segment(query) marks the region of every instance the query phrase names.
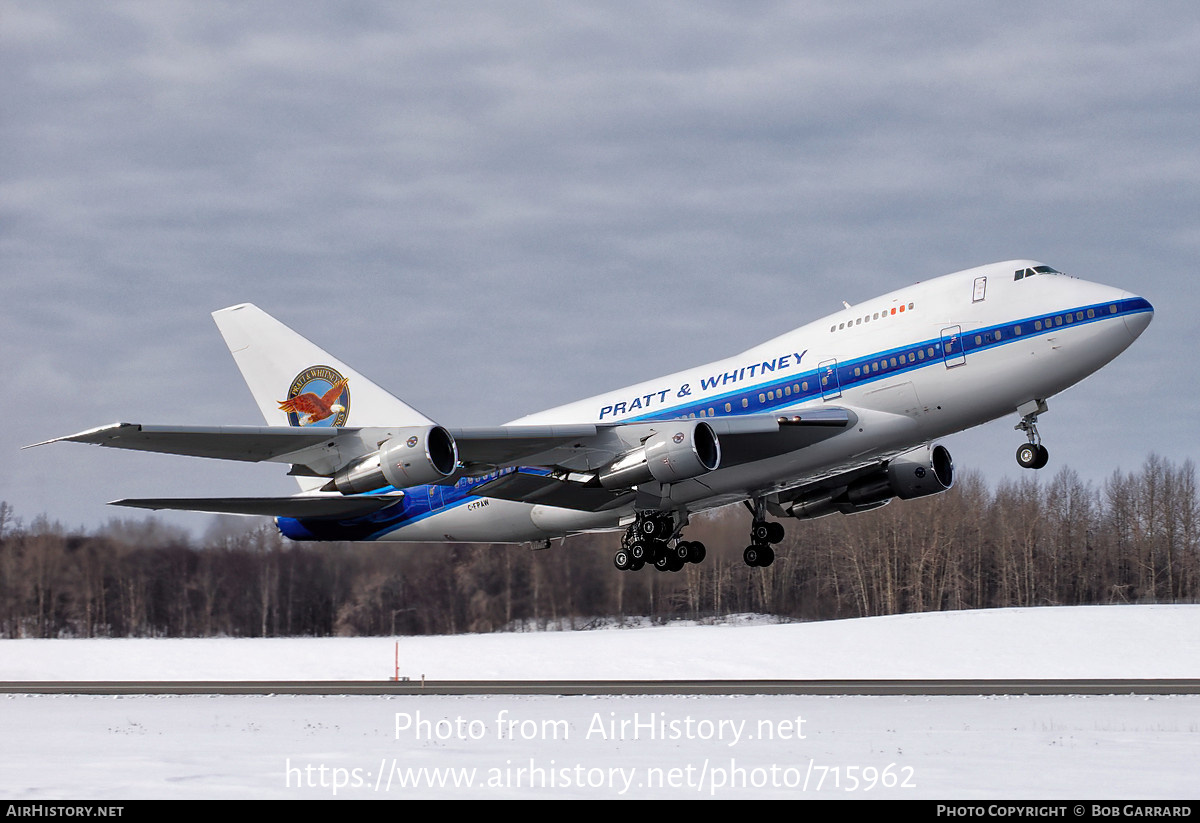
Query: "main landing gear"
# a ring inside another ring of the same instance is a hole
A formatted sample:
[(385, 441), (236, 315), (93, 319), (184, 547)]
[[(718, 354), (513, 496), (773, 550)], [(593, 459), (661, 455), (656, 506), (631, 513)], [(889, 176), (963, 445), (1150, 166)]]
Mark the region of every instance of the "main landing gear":
[[(701, 563), (707, 555), (703, 542), (681, 540), (682, 524), (676, 525), (674, 516), (669, 512), (646, 511), (637, 513), (635, 522), (627, 529), (623, 537), (622, 546), (614, 555), (613, 562), (618, 570), (637, 571), (650, 564), (659, 571), (679, 572), (689, 563)], [(759, 499), (750, 507), (755, 516), (751, 529), (751, 544), (743, 552), (743, 561), (750, 567), (766, 567), (773, 563), (775, 555), (772, 545), (781, 542), (786, 534), (781, 523), (766, 521), (765, 501)]]
[(678, 540), (682, 529), (676, 527), (673, 515), (668, 512), (647, 511), (638, 513), (635, 522), (627, 529), (622, 541), (622, 547), (614, 556), (614, 564), (618, 569), (636, 571), (649, 564), (660, 571), (681, 571), (687, 563), (700, 563), (706, 556), (706, 548), (702, 542)]
[(1028, 438), (1028, 443), (1021, 445), (1016, 452), (1016, 460), (1021, 467), (1029, 469), (1040, 469), (1046, 466), (1049, 458), (1047, 449), (1043, 446), (1036, 425), (1038, 415), (1049, 410), (1044, 400), (1037, 400), (1026, 404), (1018, 408), (1018, 412), (1022, 414), (1022, 420), (1013, 428), (1025, 432)]
[(771, 566), (776, 556), (770, 544), (780, 543), (786, 534), (781, 523), (765, 521), (765, 501), (759, 498), (754, 500), (753, 505), (746, 503), (754, 518), (751, 528), (751, 544), (743, 551), (743, 559), (747, 566), (762, 567)]

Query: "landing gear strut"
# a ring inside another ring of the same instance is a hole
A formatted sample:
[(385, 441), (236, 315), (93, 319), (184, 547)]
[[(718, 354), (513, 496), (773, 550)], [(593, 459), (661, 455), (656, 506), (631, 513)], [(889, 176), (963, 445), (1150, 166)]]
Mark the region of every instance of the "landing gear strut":
[(783, 540), (785, 533), (783, 526), (779, 522), (766, 521), (766, 507), (764, 498), (756, 498), (752, 504), (746, 502), (754, 517), (751, 528), (751, 544), (743, 551), (743, 559), (747, 566), (769, 567), (774, 561), (775, 554), (770, 544), (778, 543)]
[(1042, 444), (1037, 428), (1037, 421), (1038, 415), (1047, 411), (1048, 407), (1044, 400), (1036, 400), (1018, 407), (1017, 411), (1022, 414), (1022, 420), (1013, 428), (1025, 432), (1029, 442), (1021, 445), (1016, 451), (1016, 460), (1021, 467), (1032, 469), (1042, 469), (1048, 462), (1048, 451)]
[(622, 541), (622, 547), (614, 556), (614, 565), (621, 570), (637, 571), (647, 565), (653, 565), (658, 571), (679, 571), (688, 563), (701, 563), (706, 556), (706, 549), (703, 543), (696, 541), (687, 541), (680, 539), (683, 523), (677, 526), (673, 514), (668, 512), (646, 511), (637, 513), (635, 522), (627, 529)]

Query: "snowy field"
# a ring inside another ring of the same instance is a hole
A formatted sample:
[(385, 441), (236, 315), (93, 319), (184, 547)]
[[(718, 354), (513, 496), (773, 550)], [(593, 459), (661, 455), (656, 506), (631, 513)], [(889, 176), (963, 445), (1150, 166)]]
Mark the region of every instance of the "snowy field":
[[(1200, 697), (131, 697), (0, 695), (0, 797), (7, 799), (260, 798), (645, 798), (893, 797), (961, 799), (1188, 799), (1200, 793)], [(687, 626), (400, 639), (400, 675), (434, 679), (979, 678), (1200, 677), (1200, 607), (1127, 606), (956, 612), (805, 624)], [(0, 680), (386, 679), (393, 674), (394, 640), (377, 639), (0, 641)]]

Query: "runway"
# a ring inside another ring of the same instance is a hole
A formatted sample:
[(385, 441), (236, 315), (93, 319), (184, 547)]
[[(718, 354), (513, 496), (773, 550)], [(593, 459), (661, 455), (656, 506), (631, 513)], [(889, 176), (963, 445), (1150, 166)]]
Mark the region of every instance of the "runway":
[(959, 679), (905, 680), (502, 680), (480, 681), (451, 680), (349, 681), (0, 681), (0, 693), (16, 694), (141, 695), (521, 695), (600, 696), (633, 695), (739, 695), (940, 696), (963, 695), (993, 696), (1010, 695), (1200, 695), (1200, 679)]

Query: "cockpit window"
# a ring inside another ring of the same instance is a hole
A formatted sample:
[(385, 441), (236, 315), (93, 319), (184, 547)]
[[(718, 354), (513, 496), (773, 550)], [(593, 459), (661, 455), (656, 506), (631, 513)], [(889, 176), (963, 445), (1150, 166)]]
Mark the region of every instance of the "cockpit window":
[(1040, 265), (1031, 268), (1027, 268), (1020, 270), (1016, 270), (1014, 274), (1014, 280), (1018, 280), (1040, 274), (1063, 274), (1049, 266), (1044, 265)]

